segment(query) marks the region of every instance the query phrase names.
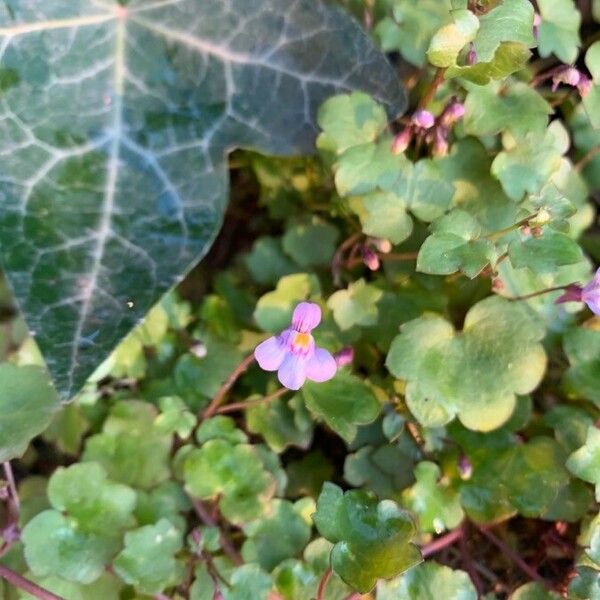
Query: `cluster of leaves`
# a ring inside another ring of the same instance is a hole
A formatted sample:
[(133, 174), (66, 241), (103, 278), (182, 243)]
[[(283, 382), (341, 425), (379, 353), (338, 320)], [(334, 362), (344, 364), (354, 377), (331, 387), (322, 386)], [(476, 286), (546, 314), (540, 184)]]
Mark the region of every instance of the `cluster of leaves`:
[[(68, 600), (111, 600), (148, 597), (199, 600), (345, 600), (349, 598), (487, 600), (600, 599), (600, 319), (579, 303), (555, 304), (563, 286), (588, 281), (600, 256), (593, 200), (600, 190), (600, 44), (595, 42), (600, 6), (582, 17), (573, 0), (411, 0), (339, 1), (365, 23), (380, 48), (396, 57), (397, 74), (349, 18), (336, 8), (318, 5), (320, 21), (299, 1), (289, 21), (306, 31), (264, 41), (275, 49), (266, 58), (242, 37), (228, 49), (197, 37), (183, 0), (164, 26), (147, 21), (137, 2), (124, 3), (117, 14), (173, 42), (161, 57), (176, 64), (162, 85), (136, 55), (137, 32), (131, 45), (131, 82), (151, 111), (171, 93), (175, 76), (196, 65), (188, 46), (225, 56), (230, 85), (261, 89), (248, 106), (228, 88), (226, 127), (216, 113), (220, 91), (202, 84), (207, 97), (190, 100), (186, 115), (211, 107), (208, 127), (171, 108), (148, 127), (147, 139), (118, 141), (123, 156), (108, 155), (108, 169), (124, 168), (122, 185), (108, 194), (121, 211), (127, 186), (142, 185), (133, 173), (140, 159), (160, 181), (159, 209), (210, 188), (221, 199), (224, 187), (217, 171), (223, 147), (237, 143), (279, 153), (306, 149), (311, 127), (297, 129), (298, 113), (317, 122), (316, 155), (311, 158), (271, 158), (246, 150), (235, 153), (231, 209), (211, 257), (148, 312), (143, 320), (103, 361), (73, 401), (62, 405), (44, 370), (44, 360), (14, 308), (7, 285), (0, 287), (0, 460), (15, 460), (2, 489), (0, 567)], [(149, 287), (132, 228), (115, 231), (93, 272), (94, 291), (77, 270), (90, 251), (58, 222), (38, 229), (28, 221), (33, 237), (5, 251), (6, 272), (28, 317), (41, 327), (36, 335), (63, 394), (176, 276), (164, 250), (176, 246), (184, 263), (191, 258), (189, 240), (161, 213), (152, 224), (165, 238), (147, 254), (162, 273)], [(295, 305), (306, 300), (319, 304), (324, 318), (313, 334), (319, 347), (354, 355), (331, 380), (282, 391), (273, 375), (246, 360), (258, 343), (288, 327)], [(7, 108), (23, 90), (11, 74), (18, 56), (37, 48), (3, 45), (9, 67), (0, 67), (0, 96), (14, 147), (13, 124), (21, 122), (19, 144), (36, 146), (65, 167), (56, 177), (39, 172), (45, 189), (28, 191), (36, 217), (46, 215), (48, 188), (76, 200), (86, 186), (95, 193), (94, 165), (83, 165), (77, 155), (81, 137), (51, 140), (26, 110), (20, 119)], [(210, 145), (204, 177), (184, 185), (178, 164), (161, 162), (165, 153)], [(115, 306), (131, 293), (132, 312), (96, 340), (99, 319), (116, 319)], [(329, 57), (343, 52), (344, 34), (353, 38), (362, 68), (356, 70)], [(35, 263), (51, 255), (59, 239), (56, 271), (33, 268), (24, 246), (38, 249)], [(392, 79), (397, 75), (410, 84), (409, 113), (390, 122), (390, 107), (402, 108), (403, 91)], [(32, 177), (11, 146), (12, 186)], [(290, 94), (286, 110), (260, 95), (267, 85)], [(74, 16), (57, 11), (40, 29), (68, 27)], [(0, 583), (6, 600), (36, 597), (34, 592)], [(323, 51), (320, 71), (289, 61)], [(577, 60), (578, 74), (590, 80), (581, 90), (563, 74)], [(73, 285), (66, 300), (53, 293), (55, 276)], [(213, 230), (194, 214), (184, 217), (208, 239)], [(11, 207), (0, 219), (0, 234), (18, 221)], [(259, 32), (277, 26), (260, 12), (252, 25)], [(421, 127), (411, 113), (429, 110), (434, 126)], [(68, 180), (72, 159), (91, 179)], [(117, 265), (136, 256), (130, 281)], [(459, 103), (465, 115), (448, 122), (448, 108)], [(56, 323), (33, 313), (50, 303)], [(0, 16), (20, 13), (10, 1), (0, 5)], [(406, 130), (411, 137), (400, 152), (394, 140)], [(280, 74), (262, 83), (260, 68)], [(6, 205), (23, 195), (10, 187)], [(269, 0), (273, 15), (286, 4)], [(132, 130), (142, 117), (127, 113)], [(51, 77), (69, 82), (68, 69)]]

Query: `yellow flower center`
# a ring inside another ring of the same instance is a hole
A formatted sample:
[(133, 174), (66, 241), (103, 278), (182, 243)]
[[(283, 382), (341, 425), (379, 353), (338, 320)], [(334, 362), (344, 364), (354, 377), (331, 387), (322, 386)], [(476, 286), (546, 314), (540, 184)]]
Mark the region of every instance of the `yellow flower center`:
[(295, 334), (293, 345), (295, 349), (303, 350), (307, 350), (310, 346), (312, 337), (309, 333), (302, 333), (300, 332)]

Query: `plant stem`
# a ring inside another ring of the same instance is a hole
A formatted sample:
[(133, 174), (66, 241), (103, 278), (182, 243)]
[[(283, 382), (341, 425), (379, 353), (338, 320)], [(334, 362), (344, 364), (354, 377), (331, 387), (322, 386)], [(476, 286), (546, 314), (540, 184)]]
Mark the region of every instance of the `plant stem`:
[(500, 550), (524, 573), (531, 579), (539, 582), (549, 587), (548, 582), (542, 577), (514, 551), (510, 547), (494, 534), (486, 528), (474, 524), (478, 531)]
[(569, 287), (574, 284), (569, 284), (567, 285), (557, 286), (541, 290), (524, 295), (511, 297), (503, 296), (502, 297), (508, 300), (515, 301), (525, 300), (552, 292), (557, 291), (563, 290)]
[(205, 410), (201, 416), (205, 419), (214, 415), (219, 406), (223, 403), (227, 394), (241, 375), (245, 372), (255, 359), (253, 354), (250, 354), (238, 365), (219, 389), (209, 405)]
[(11, 465), (9, 461), (3, 463), (3, 468), (8, 486), (13, 506), (15, 510), (17, 517), (20, 511), (20, 502), (16, 485)]
[(460, 552), (468, 574), (476, 589), (478, 597), (482, 596), (483, 592), (483, 588), (481, 580), (474, 566), (468, 546), (467, 541), (469, 534), (469, 526), (468, 521), (464, 521), (462, 525), (463, 534), (459, 539)]
[(455, 529), (431, 542), (421, 548), (421, 553), (425, 559), (426, 558), (436, 553), (453, 544), (464, 536), (464, 529), (460, 526)]
[(380, 253), (379, 256), (380, 259), (386, 261), (386, 260), (391, 261), (405, 261), (416, 260), (418, 256), (419, 252), (417, 251), (411, 251), (413, 252), (397, 253), (388, 253), (386, 254)]
[(214, 414), (224, 414), (268, 403), (280, 397), (290, 390), (286, 388), (280, 388), (280, 389), (264, 397), (253, 400), (228, 404), (215, 410)]
[(419, 109), (424, 109), (428, 106), (435, 96), (436, 93), (441, 84), (444, 82), (445, 68), (438, 68), (435, 74), (433, 79), (426, 90), (421, 99), (418, 106)]
[(574, 167), (577, 172), (581, 172), (594, 158), (600, 154), (600, 145), (599, 145), (592, 148), (576, 163)]
[(523, 226), (528, 224), (530, 220), (537, 216), (537, 213), (534, 213), (507, 227), (497, 231), (488, 234), (483, 236), (482, 237), (491, 241), (494, 241), (515, 230)]
[[(232, 542), (222, 529), (220, 531), (220, 542), (223, 548), (223, 550), (236, 566), (243, 564), (243, 560), (235, 548)], [(209, 512), (200, 501), (194, 498), (190, 498), (192, 504), (196, 513), (205, 525), (214, 527), (218, 525), (217, 521)]]
[(0, 577), (1, 577), (14, 586), (24, 591), (41, 600), (64, 600), (66, 599), (53, 593), (41, 587), (10, 569), (4, 565), (0, 565)]
[(325, 589), (333, 573), (332, 569), (328, 568), (325, 572), (319, 583), (317, 591), (317, 595), (316, 600), (325, 600)]

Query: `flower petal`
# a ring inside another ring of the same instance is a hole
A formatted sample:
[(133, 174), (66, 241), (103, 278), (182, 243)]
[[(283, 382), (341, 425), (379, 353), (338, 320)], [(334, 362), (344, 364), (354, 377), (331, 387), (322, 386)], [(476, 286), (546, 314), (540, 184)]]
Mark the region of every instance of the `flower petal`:
[(302, 302), (295, 307), (292, 319), (292, 325), (295, 330), (306, 334), (316, 327), (317, 327), (321, 320), (321, 310), (318, 304), (307, 302)]
[(581, 298), (596, 315), (600, 315), (600, 269), (598, 269), (594, 277), (582, 290)]
[(281, 365), (288, 351), (286, 344), (282, 342), (281, 337), (277, 337), (273, 336), (262, 342), (255, 348), (254, 355), (260, 367), (266, 371), (276, 371)]
[(307, 362), (305, 372), (306, 370), (306, 377), (311, 380), (317, 382), (323, 382), (332, 378), (335, 374), (337, 370), (337, 366), (336, 361), (332, 355), (326, 350), (321, 348), (317, 348), (312, 356)]
[(287, 354), (282, 363), (278, 371), (278, 378), (283, 386), (291, 390), (298, 390), (304, 383), (306, 379), (305, 369), (306, 365), (306, 357), (301, 355)]

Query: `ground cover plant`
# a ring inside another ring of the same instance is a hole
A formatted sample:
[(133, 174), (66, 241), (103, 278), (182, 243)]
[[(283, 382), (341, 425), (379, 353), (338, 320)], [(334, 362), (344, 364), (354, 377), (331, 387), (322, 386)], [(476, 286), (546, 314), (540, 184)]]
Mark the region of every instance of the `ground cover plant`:
[(0, 597), (10, 600), (166, 600), (505, 600), (600, 600), (600, 241), (596, 213), (600, 191), (600, 2), (594, 0), (56, 0), (0, 0), (0, 463)]

